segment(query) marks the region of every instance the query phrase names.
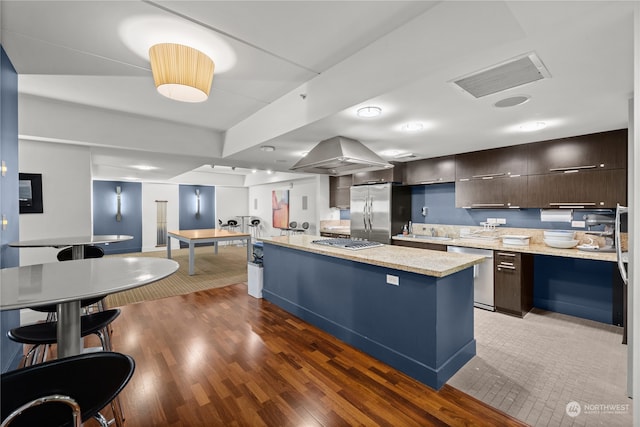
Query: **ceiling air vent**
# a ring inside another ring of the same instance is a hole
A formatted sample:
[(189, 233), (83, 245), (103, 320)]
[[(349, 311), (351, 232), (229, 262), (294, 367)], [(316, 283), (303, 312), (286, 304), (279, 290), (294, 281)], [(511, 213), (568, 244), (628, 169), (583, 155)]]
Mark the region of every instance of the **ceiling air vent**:
[(476, 98), (478, 98), (530, 83), (542, 79), (551, 77), (550, 73), (535, 53), (529, 53), (504, 62), (480, 71), (455, 79), (453, 83)]

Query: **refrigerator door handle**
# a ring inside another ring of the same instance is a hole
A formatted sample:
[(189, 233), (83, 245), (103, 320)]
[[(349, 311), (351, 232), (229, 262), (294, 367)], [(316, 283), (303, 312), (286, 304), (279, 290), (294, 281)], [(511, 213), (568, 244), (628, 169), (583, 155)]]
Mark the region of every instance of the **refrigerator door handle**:
[(628, 285), (628, 279), (627, 272), (622, 256), (622, 250), (620, 234), (621, 222), (621, 214), (628, 213), (628, 207), (622, 206), (618, 204), (617, 205), (615, 221), (615, 233), (614, 231), (615, 242), (614, 244), (616, 248), (618, 266), (623, 281), (625, 285)]
[(373, 202), (373, 196), (369, 196), (369, 209), (368, 218), (369, 226), (369, 230), (372, 231), (372, 224), (373, 210), (372, 206)]
[(367, 231), (368, 231), (367, 226), (367, 212), (368, 208), (367, 204), (368, 200), (368, 196), (365, 196), (365, 199), (363, 207), (363, 220), (364, 230)]

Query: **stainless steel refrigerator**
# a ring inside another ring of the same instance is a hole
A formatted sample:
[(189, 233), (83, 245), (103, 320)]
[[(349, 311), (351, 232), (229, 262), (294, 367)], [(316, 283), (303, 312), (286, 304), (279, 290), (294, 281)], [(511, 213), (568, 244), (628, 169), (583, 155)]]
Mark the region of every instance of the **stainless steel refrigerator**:
[(351, 187), (350, 219), (351, 227), (351, 238), (363, 239), (391, 245), (391, 236), (402, 232), (402, 227), (411, 220), (411, 191), (409, 186), (399, 186), (388, 183), (386, 184), (379, 184), (356, 186)]

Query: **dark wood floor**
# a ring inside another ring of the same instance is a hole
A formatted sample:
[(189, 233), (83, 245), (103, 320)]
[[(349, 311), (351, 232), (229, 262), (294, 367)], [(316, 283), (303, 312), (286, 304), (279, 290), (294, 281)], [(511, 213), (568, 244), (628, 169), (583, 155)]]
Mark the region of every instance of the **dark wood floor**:
[(245, 283), (222, 288), (125, 306), (113, 326), (113, 350), (131, 355), (136, 361), (136, 374), (121, 395), (126, 417), (126, 427), (173, 426), (427, 426), (433, 425), (519, 426), (523, 424), (446, 385), (437, 392), (313, 327), (264, 300), (248, 297)]

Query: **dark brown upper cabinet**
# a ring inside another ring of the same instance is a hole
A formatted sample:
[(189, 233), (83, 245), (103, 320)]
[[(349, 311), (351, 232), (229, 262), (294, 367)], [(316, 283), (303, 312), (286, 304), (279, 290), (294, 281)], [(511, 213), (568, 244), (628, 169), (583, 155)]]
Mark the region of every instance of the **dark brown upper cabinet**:
[(597, 133), (529, 144), (528, 175), (535, 175), (578, 171), (582, 170), (627, 169), (627, 146), (628, 132), (626, 128), (620, 130)]
[(454, 182), (455, 178), (456, 165), (454, 156), (444, 156), (442, 157), (432, 158), (407, 162), (405, 169), (405, 178), (404, 182), (408, 185), (431, 184), (437, 183)]
[(388, 168), (375, 171), (363, 172), (357, 172), (353, 174), (353, 185), (373, 184), (384, 183), (403, 183), (405, 164), (403, 163), (391, 163), (395, 166), (392, 168)]
[(506, 147), (460, 154), (455, 156), (456, 170), (456, 181), (464, 180), (506, 177), (514, 175), (527, 175), (527, 158), (529, 149), (528, 145), (518, 145)]
[(330, 192), (330, 208), (348, 209), (350, 206), (350, 188), (352, 184), (352, 175), (336, 176), (329, 176)]
[(478, 179), (460, 180), (455, 183), (455, 206), (461, 208), (485, 208), (492, 209), (515, 208), (524, 207), (527, 202), (527, 176), (512, 175), (507, 177), (488, 177), (484, 179)]
[(627, 205), (627, 169), (597, 169), (595, 170), (579, 170), (569, 173), (560, 172), (541, 175), (529, 175), (528, 180), (528, 207), (547, 208), (615, 208), (617, 203)]

